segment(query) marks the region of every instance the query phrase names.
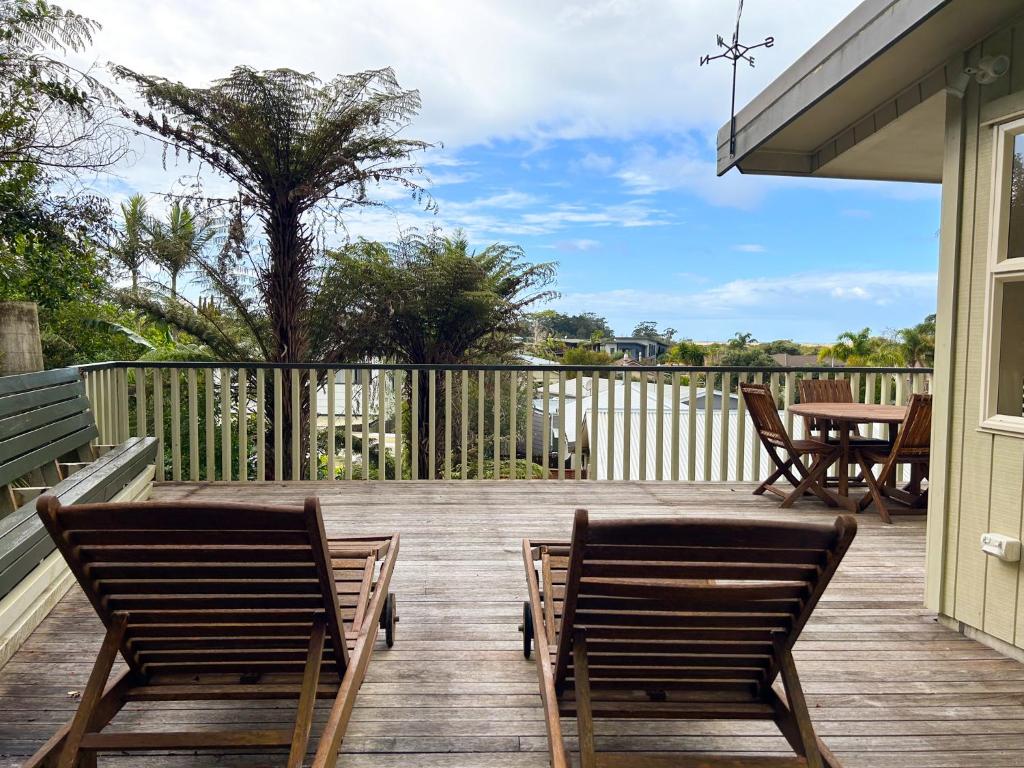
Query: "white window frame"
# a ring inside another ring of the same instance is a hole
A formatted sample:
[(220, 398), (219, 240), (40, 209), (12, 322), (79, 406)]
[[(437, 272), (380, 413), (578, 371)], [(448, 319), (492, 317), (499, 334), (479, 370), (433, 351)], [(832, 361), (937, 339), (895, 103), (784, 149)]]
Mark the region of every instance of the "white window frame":
[(993, 125), (993, 157), (989, 246), (988, 251), (982, 374), (982, 404), (980, 416), (980, 429), (1005, 434), (1024, 436), (1024, 416), (1011, 416), (997, 413), (999, 376), (998, 371), (1001, 336), (1003, 288), (1008, 283), (1024, 282), (1024, 258), (1006, 259), (1009, 222), (1010, 177), (1013, 158), (1013, 144), (1016, 137), (1024, 133), (1024, 117)]

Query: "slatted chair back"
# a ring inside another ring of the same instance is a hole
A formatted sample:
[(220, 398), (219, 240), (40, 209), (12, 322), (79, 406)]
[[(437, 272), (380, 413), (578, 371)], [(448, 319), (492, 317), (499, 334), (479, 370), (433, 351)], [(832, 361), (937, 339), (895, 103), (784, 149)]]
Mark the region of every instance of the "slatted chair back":
[[(573, 640), (581, 631), (586, 636), (590, 689), (641, 690), (655, 701), (677, 700), (680, 717), (690, 701), (765, 701), (779, 670), (778, 659), (790, 651), (856, 534), (856, 518), (840, 515), (832, 524), (708, 519), (669, 519), (590, 521), (586, 510), (577, 510), (570, 544), (564, 603), (556, 642), (555, 685), (566, 691), (574, 680)], [(650, 710), (618, 706), (615, 717), (645, 717)]]
[(34, 471), (70, 457), (75, 461), (91, 458), (90, 443), (99, 434), (77, 370), (73, 369), (55, 370), (0, 378), (0, 487), (10, 484)]
[(39, 516), (108, 630), (119, 619), (127, 622), (119, 650), (132, 670), (147, 678), (221, 673), (253, 678), (269, 673), (303, 671), (313, 626), (327, 624), (323, 668), (342, 676), (349, 659), (332, 567), (318, 502), (311, 498), (301, 507), (222, 503), (154, 502), (135, 504), (87, 504), (63, 506), (52, 496), (43, 496), (37, 504)]
[[(799, 379), (798, 384), (799, 399), (801, 403), (854, 403), (853, 397), (852, 386), (849, 380), (841, 379)], [(827, 432), (832, 429), (832, 423), (808, 416), (805, 420), (805, 435), (816, 431)]]
[(763, 384), (747, 383), (740, 383), (740, 389), (741, 395), (744, 399), (748, 413), (758, 434), (762, 441), (775, 447), (782, 448), (792, 451), (792, 442), (779, 415), (774, 398), (769, 387)]
[(906, 417), (900, 429), (892, 449), (879, 476), (883, 482), (895, 469), (897, 464), (902, 463), (927, 461), (930, 454), (932, 410), (932, 395), (916, 393), (911, 396), (908, 406)]

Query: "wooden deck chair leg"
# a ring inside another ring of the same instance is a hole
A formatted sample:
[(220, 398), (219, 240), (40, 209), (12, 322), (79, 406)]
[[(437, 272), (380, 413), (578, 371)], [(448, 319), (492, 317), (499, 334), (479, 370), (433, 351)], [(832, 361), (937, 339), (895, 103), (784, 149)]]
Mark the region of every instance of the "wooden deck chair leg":
[(809, 468), (799, 470), (803, 477), (792, 492), (785, 498), (780, 506), (784, 508), (790, 507), (808, 491), (812, 492), (829, 506), (833, 508), (837, 504), (822, 487), (822, 481), (829, 466), (828, 462), (833, 460), (833, 454), (822, 454), (817, 456)]
[(326, 625), (324, 619), (318, 619), (314, 622), (310, 638), (290, 752), (287, 764), (288, 768), (301, 768), (305, 756), (312, 724), (326, 631)]
[(573, 636), (573, 657), (577, 719), (580, 761), (581, 768), (596, 768), (597, 764), (594, 742), (594, 735), (586, 635), (584, 631), (576, 630)]
[(873, 501), (876, 505), (880, 516), (883, 522), (887, 524), (891, 524), (892, 520), (884, 499), (884, 494), (881, 485), (871, 469), (867, 466), (863, 460), (860, 460), (869, 491), (862, 499), (859, 505), (860, 510), (866, 509)]
[(58, 768), (78, 768), (82, 765), (79, 756), (81, 742), (93, 722), (96, 709), (101, 700), (110, 673), (116, 660), (119, 648), (124, 635), (127, 619), (124, 614), (118, 614), (108, 629), (102, 643), (85, 689), (67, 735), (57, 764)]
[(778, 708), (777, 722), (784, 735), (798, 753), (805, 758), (808, 768), (824, 768), (816, 737), (791, 651), (785, 648), (776, 640), (774, 644), (774, 653), (788, 702), (788, 709)]

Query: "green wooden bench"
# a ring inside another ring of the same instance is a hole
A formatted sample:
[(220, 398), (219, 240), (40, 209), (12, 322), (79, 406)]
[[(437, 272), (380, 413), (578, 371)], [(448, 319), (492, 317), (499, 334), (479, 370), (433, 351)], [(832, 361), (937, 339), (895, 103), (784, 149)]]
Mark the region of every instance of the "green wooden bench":
[(6, 595), (54, 549), (54, 544), (35, 512), (35, 498), (44, 491), (57, 496), (63, 505), (109, 501), (156, 462), (157, 440), (151, 437), (135, 437), (117, 446), (95, 446), (91, 443), (99, 434), (78, 370), (68, 368), (0, 378), (0, 598)]

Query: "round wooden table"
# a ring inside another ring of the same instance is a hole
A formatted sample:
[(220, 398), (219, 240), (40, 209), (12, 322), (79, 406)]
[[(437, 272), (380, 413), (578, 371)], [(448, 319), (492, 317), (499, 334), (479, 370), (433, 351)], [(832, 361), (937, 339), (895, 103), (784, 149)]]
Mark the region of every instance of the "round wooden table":
[(838, 467), (836, 501), (842, 506), (852, 511), (858, 511), (858, 501), (849, 497), (850, 433), (858, 424), (889, 424), (891, 434), (890, 443), (894, 437), (893, 431), (906, 419), (907, 406), (853, 403), (821, 403), (803, 403), (790, 406), (790, 412), (798, 416), (832, 422), (838, 431), (841, 456)]

